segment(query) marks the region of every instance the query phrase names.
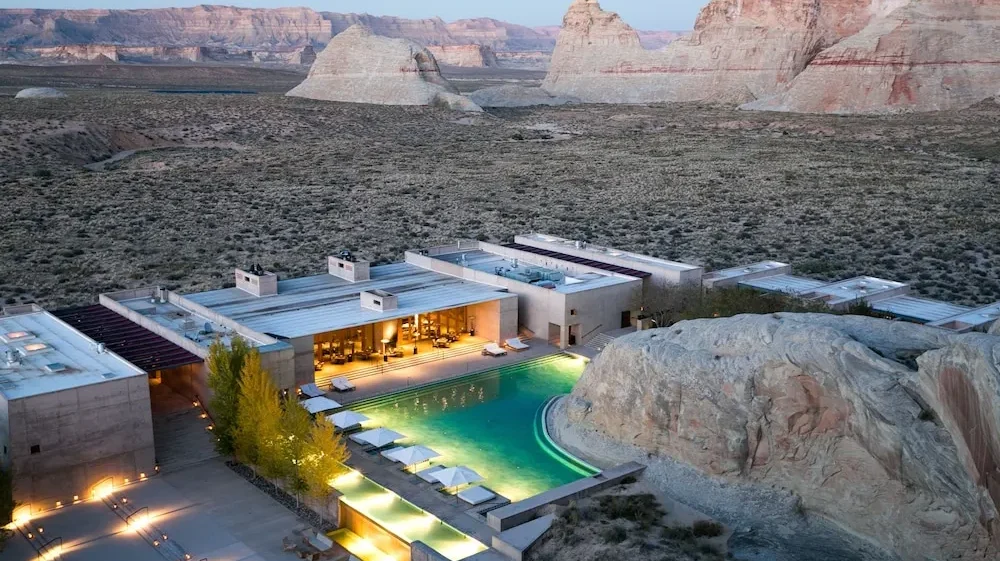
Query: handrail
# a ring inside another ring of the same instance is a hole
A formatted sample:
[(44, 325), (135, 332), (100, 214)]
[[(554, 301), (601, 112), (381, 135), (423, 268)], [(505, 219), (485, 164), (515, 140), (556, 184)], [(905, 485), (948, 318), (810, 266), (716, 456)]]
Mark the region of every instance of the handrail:
[(603, 327), (603, 324), (600, 324), (594, 328), (586, 334), (584, 335), (580, 338), (580, 342), (583, 343), (596, 331), (602, 327)]

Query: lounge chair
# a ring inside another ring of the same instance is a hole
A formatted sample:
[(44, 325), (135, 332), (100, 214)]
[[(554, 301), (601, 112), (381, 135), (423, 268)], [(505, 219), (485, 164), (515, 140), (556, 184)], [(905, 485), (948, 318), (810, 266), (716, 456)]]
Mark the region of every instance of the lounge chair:
[(331, 389), (338, 392), (347, 392), (355, 390), (356, 386), (349, 381), (346, 377), (336, 377), (331, 380)]
[(437, 480), (432, 478), (431, 475), (446, 468), (442, 465), (434, 465), (418, 472), (416, 474), (419, 478), (428, 483), (439, 484)]
[(481, 353), (485, 356), (491, 356), (495, 357), (499, 356), (503, 356), (507, 354), (507, 351), (495, 343), (487, 343)]
[(481, 486), (472, 486), (456, 494), (463, 501), (473, 506), (479, 505), (496, 498), (496, 494)]
[(301, 394), (307, 398), (319, 397), (324, 396), (324, 392), (318, 388), (318, 386), (314, 383), (309, 384), (305, 384), (300, 387)]
[(517, 338), (506, 339), (505, 343), (507, 347), (515, 351), (521, 351), (525, 350), (530, 349), (530, 346), (524, 343)]
[(406, 448), (407, 447), (401, 446), (396, 446), (384, 450), (380, 452), (381, 456), (395, 463), (395, 462), (399, 461), (391, 456), (395, 453)]

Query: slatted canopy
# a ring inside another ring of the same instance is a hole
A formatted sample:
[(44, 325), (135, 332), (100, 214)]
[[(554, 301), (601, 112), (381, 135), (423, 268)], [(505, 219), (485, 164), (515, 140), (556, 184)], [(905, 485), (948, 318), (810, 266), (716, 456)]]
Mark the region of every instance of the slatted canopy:
[(504, 247), (527, 252), (543, 256), (596, 268), (602, 270), (638, 278), (647, 278), (651, 276), (651, 273), (630, 268), (615, 265), (591, 259), (576, 256), (517, 243), (508, 243), (503, 245)]
[(53, 311), (54, 315), (97, 342), (105, 344), (106, 348), (148, 373), (203, 362), (202, 358), (133, 322), (100, 304)]

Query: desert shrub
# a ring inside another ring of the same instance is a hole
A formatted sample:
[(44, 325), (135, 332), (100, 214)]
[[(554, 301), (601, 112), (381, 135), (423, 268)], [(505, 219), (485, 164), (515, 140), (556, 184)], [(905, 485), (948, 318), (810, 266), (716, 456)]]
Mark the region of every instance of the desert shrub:
[(694, 539), (694, 534), (691, 528), (685, 527), (664, 527), (661, 531), (661, 538), (672, 541), (686, 541)]
[(626, 540), (628, 536), (628, 533), (625, 527), (619, 524), (612, 524), (606, 528), (600, 533), (606, 543), (620, 543)]
[(722, 525), (716, 522), (707, 520), (700, 520), (692, 524), (692, 532), (695, 537), (706, 537), (710, 538), (722, 535), (724, 529)]
[(624, 519), (644, 525), (655, 524), (665, 513), (652, 494), (639, 494), (637, 495), (621, 495), (603, 496), (599, 498), (600, 510), (611, 519)]

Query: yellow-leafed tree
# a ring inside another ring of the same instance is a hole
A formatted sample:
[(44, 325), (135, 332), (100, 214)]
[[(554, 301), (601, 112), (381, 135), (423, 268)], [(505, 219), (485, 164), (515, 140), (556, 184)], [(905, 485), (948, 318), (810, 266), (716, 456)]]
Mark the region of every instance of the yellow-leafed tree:
[(281, 422), (282, 433), (286, 440), (284, 444), (284, 454), (285, 464), (288, 468), (287, 478), (290, 488), (295, 493), (297, 509), (301, 491), (306, 491), (308, 484), (301, 475), (303, 461), (308, 452), (310, 434), (313, 424), (312, 419), (307, 410), (294, 400), (289, 400), (285, 402)]
[(252, 348), (248, 341), (238, 336), (234, 336), (228, 347), (218, 338), (211, 344), (206, 362), (208, 367), (208, 384), (214, 394), (208, 406), (213, 415), (214, 425), (214, 433), (217, 437), (216, 448), (221, 455), (232, 455), (235, 451), (234, 440), (239, 413), (238, 406), (240, 391), (240, 380), (244, 363)]
[(321, 518), (328, 505), (331, 492), (330, 481), (347, 471), (345, 464), (349, 457), (349, 452), (344, 441), (341, 436), (337, 434), (335, 428), (331, 422), (322, 417), (317, 419), (310, 432), (308, 442), (307, 452), (301, 467), (301, 475), (306, 485), (308, 495), (321, 503), (323, 507), (320, 511)]
[(238, 412), (234, 442), (236, 455), (241, 462), (256, 467), (266, 477), (276, 480), (286, 473), (284, 462), (284, 441), (281, 424), (282, 410), (278, 391), (267, 372), (263, 370), (259, 352), (253, 348), (243, 363), (239, 388)]

